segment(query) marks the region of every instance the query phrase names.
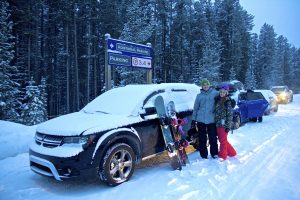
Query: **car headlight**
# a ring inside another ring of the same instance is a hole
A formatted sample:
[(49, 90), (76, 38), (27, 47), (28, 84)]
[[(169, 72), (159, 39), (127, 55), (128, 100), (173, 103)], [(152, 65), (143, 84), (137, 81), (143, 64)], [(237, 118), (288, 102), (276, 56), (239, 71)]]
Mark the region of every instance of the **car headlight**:
[(284, 92), (280, 93), (279, 97), (282, 98), (286, 98), (287, 96), (288, 95)]
[(95, 135), (91, 135), (87, 136), (69, 136), (65, 137), (64, 136), (63, 143), (68, 144), (80, 144), (84, 145), (93, 143), (94, 139), (95, 139)]
[(64, 137), (63, 142), (67, 144), (84, 144), (88, 141), (88, 137), (84, 136), (74, 136), (76, 137), (70, 136), (72, 137)]

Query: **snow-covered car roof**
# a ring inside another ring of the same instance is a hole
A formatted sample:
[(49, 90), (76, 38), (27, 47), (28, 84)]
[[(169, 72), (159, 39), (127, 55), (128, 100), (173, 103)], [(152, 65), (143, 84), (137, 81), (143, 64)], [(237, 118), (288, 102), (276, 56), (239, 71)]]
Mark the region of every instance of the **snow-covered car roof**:
[(264, 97), (267, 101), (270, 101), (270, 97), (272, 97), (276, 99), (277, 99), (277, 96), (274, 94), (275, 93), (270, 90), (266, 90), (260, 89), (258, 90), (253, 90), (256, 92), (261, 92)]
[(193, 84), (179, 83), (164, 83), (162, 84), (154, 84), (132, 85), (128, 85), (124, 87), (115, 88), (108, 91), (102, 94), (86, 105), (82, 110), (82, 111), (90, 113), (99, 112), (113, 114), (128, 115), (136, 114), (143, 106), (144, 101), (150, 94), (154, 92), (163, 90), (167, 92), (173, 90), (186, 89), (184, 90), (192, 91), (196, 93), (199, 92), (199, 87)]

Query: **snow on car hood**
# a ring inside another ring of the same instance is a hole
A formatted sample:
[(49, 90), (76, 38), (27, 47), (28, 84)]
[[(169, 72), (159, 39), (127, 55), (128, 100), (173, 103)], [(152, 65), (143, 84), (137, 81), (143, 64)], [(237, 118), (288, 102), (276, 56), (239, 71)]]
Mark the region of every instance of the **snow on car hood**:
[(47, 121), (37, 126), (37, 132), (51, 135), (68, 136), (76, 136), (81, 134), (86, 135), (119, 127), (139, 122), (142, 120), (139, 116), (130, 116), (130, 117), (121, 115), (98, 113), (87, 113), (83, 111), (79, 111), (81, 112), (77, 112), (61, 116)]

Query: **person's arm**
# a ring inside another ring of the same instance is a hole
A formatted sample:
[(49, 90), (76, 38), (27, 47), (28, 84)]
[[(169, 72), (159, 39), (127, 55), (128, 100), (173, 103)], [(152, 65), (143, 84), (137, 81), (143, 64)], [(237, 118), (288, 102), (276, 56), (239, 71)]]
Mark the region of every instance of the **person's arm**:
[(200, 105), (199, 96), (199, 94), (198, 94), (195, 100), (193, 109), (192, 118), (193, 121), (196, 121), (197, 113), (199, 109)]
[(227, 130), (229, 131), (231, 129), (233, 116), (232, 111), (231, 101), (229, 100), (227, 101), (226, 102), (226, 113), (225, 128), (227, 132)]

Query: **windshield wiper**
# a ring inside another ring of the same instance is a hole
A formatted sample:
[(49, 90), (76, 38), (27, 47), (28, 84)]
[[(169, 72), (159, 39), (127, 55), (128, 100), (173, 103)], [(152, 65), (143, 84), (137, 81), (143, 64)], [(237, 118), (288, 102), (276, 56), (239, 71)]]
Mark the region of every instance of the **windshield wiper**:
[(106, 114), (110, 114), (109, 113), (102, 111), (95, 111), (98, 112)]

